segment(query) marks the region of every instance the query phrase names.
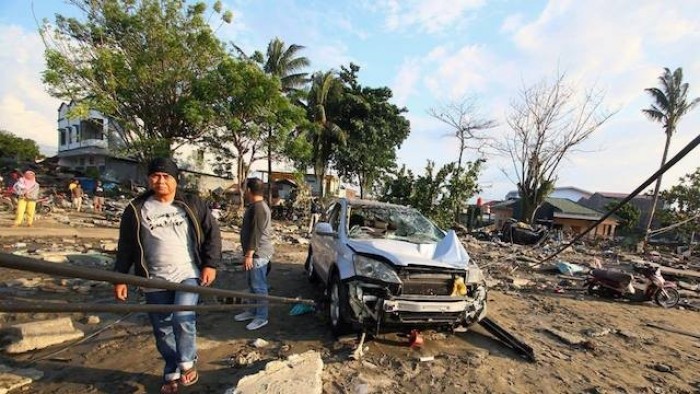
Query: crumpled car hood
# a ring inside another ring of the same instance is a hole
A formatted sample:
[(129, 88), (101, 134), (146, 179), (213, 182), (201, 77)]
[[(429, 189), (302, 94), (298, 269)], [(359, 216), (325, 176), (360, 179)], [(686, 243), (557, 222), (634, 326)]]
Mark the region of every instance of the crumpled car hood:
[(380, 256), (387, 259), (396, 266), (404, 266), (415, 265), (448, 268), (467, 269), (470, 263), (469, 255), (457, 237), (454, 231), (450, 230), (440, 242), (419, 244), (389, 239), (371, 239), (363, 240), (355, 239), (348, 241), (348, 246), (358, 253)]

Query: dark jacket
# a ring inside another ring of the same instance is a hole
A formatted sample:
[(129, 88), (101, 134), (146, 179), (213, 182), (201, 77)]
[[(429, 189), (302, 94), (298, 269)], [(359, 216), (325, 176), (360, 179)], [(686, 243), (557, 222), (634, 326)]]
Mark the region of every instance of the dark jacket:
[[(207, 206), (199, 197), (178, 191), (173, 203), (184, 208), (192, 227), (195, 245), (194, 252), (196, 265), (201, 269), (207, 267), (218, 268), (221, 262), (221, 252), (222, 246), (220, 230), (216, 221), (212, 216)], [(141, 234), (141, 209), (148, 198), (154, 194), (151, 190), (133, 199), (126, 208), (122, 216), (120, 227), (117, 256), (114, 270), (123, 273), (128, 273), (133, 265), (135, 275), (145, 277), (149, 276), (143, 248), (143, 238)]]

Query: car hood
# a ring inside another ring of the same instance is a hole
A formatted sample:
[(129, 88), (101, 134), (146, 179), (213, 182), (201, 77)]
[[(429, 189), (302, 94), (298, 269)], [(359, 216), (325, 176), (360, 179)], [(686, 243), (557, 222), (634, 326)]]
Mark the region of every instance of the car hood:
[(396, 266), (406, 266), (415, 265), (448, 268), (466, 269), (470, 263), (469, 255), (457, 237), (454, 231), (450, 230), (440, 242), (434, 243), (412, 243), (400, 240), (382, 239), (371, 239), (365, 240), (353, 239), (348, 242), (348, 246), (357, 253), (380, 256), (387, 259)]

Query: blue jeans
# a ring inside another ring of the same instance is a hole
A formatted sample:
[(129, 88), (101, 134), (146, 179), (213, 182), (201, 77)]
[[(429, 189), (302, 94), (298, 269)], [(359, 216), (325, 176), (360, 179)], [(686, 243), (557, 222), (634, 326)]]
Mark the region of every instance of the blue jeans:
[[(247, 271), (247, 279), (250, 292), (254, 294), (264, 295), (268, 295), (267, 272), (267, 264), (269, 263), (269, 259), (261, 258), (253, 258), (253, 268)], [(250, 310), (250, 312), (254, 314), (256, 319), (268, 320), (268, 311), (267, 300), (258, 300), (252, 299), (248, 302), (259, 304), (264, 304), (264, 305)]]
[[(169, 381), (179, 379), (182, 364), (186, 365), (187, 370), (197, 360), (196, 341), (196, 313), (192, 311), (181, 311), (170, 313), (149, 313), (157, 348), (165, 362), (164, 373), (164, 380)], [(199, 296), (197, 293), (193, 293), (177, 291), (158, 291), (154, 292), (145, 292), (146, 304), (183, 305), (197, 305)], [(199, 285), (198, 279), (192, 278), (180, 282), (189, 285)]]

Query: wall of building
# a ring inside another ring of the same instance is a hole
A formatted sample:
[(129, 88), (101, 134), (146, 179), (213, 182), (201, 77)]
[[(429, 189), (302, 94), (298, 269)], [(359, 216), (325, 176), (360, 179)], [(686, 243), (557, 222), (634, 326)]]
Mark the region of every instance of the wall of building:
[[(554, 228), (563, 230), (566, 233), (570, 233), (576, 235), (581, 233), (593, 223), (593, 220), (574, 219), (564, 218), (554, 218)], [(609, 239), (615, 236), (616, 222), (607, 220), (600, 224), (586, 236), (588, 239), (601, 238)]]

